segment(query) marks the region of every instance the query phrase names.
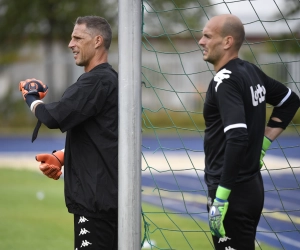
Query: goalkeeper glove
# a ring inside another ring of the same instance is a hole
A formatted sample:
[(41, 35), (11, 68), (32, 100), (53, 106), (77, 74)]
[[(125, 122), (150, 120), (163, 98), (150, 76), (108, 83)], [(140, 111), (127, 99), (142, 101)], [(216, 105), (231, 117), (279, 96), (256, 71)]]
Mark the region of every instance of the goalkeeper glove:
[(55, 179), (53, 180), (58, 180), (62, 174), (61, 169), (64, 164), (64, 151), (53, 151), (53, 153), (51, 154), (40, 154), (36, 155), (36, 160), (42, 163), (40, 165), (39, 167), (43, 174), (50, 178)]
[(212, 235), (216, 236), (216, 237), (220, 238), (224, 237), (226, 233), (225, 230), (223, 223), (229, 205), (228, 200), (227, 200), (230, 194), (231, 190), (227, 189), (223, 187), (219, 186), (216, 193), (216, 197), (211, 207), (210, 206), (208, 221), (209, 219), (209, 224)]
[(43, 99), (46, 95), (48, 91), (48, 86), (42, 83), (43, 82), (34, 78), (33, 78), (31, 79), (27, 79), (24, 81), (20, 81), (19, 85), (19, 89), (22, 93), (22, 95), (24, 99), (30, 108), (33, 102), (37, 100)]
[(273, 141), (268, 138), (269, 137), (264, 136), (263, 141), (261, 153), (260, 158), (260, 167), (261, 169), (264, 164), (263, 159), (266, 153), (266, 152), (269, 148), (272, 142)]

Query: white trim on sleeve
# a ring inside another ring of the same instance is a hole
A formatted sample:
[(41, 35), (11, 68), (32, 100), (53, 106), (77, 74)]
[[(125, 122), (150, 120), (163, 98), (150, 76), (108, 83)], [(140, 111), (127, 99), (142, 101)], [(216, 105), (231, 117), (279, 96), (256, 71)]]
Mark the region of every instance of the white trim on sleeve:
[(237, 124), (233, 124), (228, 126), (224, 128), (224, 133), (225, 133), (229, 130), (235, 128), (247, 128), (247, 125), (243, 123), (235, 123)]
[(36, 100), (32, 102), (30, 106), (30, 109), (33, 113), (34, 106), (38, 103), (42, 103), (44, 102), (40, 100)]
[(276, 107), (279, 107), (288, 99), (291, 94), (291, 90), (292, 89), (288, 88), (289, 90), (287, 94), (281, 101), (278, 105), (274, 106)]

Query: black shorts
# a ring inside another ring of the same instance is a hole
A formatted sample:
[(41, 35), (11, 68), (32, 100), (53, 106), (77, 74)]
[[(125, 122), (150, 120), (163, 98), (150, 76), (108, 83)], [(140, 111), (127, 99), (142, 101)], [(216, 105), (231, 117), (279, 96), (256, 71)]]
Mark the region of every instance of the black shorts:
[(74, 215), (74, 240), (75, 250), (118, 250), (118, 223), (117, 219), (105, 218), (103, 219), (87, 217), (86, 216)]
[[(255, 241), (256, 231), (260, 218), (263, 207), (264, 199), (264, 191), (262, 177), (260, 173), (256, 177), (246, 182), (237, 184), (232, 190), (228, 200), (229, 204), (229, 207), (223, 223), (226, 233), (226, 237), (219, 238), (212, 236), (214, 244), (216, 250), (232, 249), (237, 250), (255, 250)], [(214, 201), (216, 190), (209, 190), (209, 197)]]

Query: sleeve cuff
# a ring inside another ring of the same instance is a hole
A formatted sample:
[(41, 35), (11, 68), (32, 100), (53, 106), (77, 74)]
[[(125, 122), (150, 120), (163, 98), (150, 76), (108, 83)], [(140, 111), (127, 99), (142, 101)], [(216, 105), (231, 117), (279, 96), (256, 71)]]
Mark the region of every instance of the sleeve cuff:
[(40, 100), (36, 100), (32, 102), (30, 106), (30, 109), (33, 113), (34, 106), (38, 103), (42, 103), (44, 102)]
[(263, 142), (262, 149), (266, 151), (270, 146), (272, 142), (273, 141), (266, 136), (264, 136)]
[(222, 186), (218, 186), (218, 188), (216, 194), (216, 198), (218, 198), (222, 200), (227, 200), (230, 194), (231, 190), (223, 187)]

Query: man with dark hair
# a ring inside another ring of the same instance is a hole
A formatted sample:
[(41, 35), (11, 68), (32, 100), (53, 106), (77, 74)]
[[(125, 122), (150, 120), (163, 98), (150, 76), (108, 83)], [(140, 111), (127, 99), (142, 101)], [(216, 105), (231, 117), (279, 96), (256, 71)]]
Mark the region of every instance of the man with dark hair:
[(41, 171), (50, 178), (57, 180), (62, 173), (61, 169), (64, 164), (65, 201), (69, 212), (74, 214), (74, 239), (75, 249), (114, 250), (118, 248), (118, 111), (118, 75), (108, 62), (108, 51), (110, 46), (112, 34), (110, 26), (104, 18), (93, 16), (86, 16), (77, 18), (71, 37), (71, 41), (68, 46), (74, 54), (75, 63), (79, 66), (83, 66), (85, 73), (80, 76), (76, 82), (67, 89), (59, 101), (45, 104), (41, 100), (47, 93), (48, 87), (38, 80), (34, 79), (29, 79), (20, 82), (20, 89), (26, 102), (39, 121), (52, 129), (59, 129), (66, 134), (65, 150), (55, 151), (51, 154), (41, 154), (36, 156), (37, 161), (41, 162), (40, 167)]
[[(204, 140), (205, 162), (205, 180), (208, 187), (208, 198), (209, 224), (213, 238), (215, 249), (220, 250), (254, 250), (256, 230), (258, 225), (264, 202), (264, 189), (260, 169), (262, 165), (262, 158), (273, 140), (277, 138), (288, 125), (298, 110), (300, 102), (298, 96), (283, 84), (271, 78), (253, 64), (238, 58), (238, 53), (244, 39), (245, 34), (242, 22), (234, 15), (226, 14), (211, 18), (205, 26), (199, 44), (203, 49), (203, 59), (212, 64), (217, 73), (211, 81), (207, 91), (204, 106), (204, 115), (206, 127)], [(273, 105), (273, 111), (266, 127), (266, 103)]]
[(76, 21), (77, 26), (78, 25), (85, 24), (87, 29), (88, 29), (92, 36), (99, 35), (99, 33), (102, 37), (104, 41), (104, 48), (108, 51), (110, 47), (112, 38), (112, 33), (110, 25), (109, 25), (105, 19), (101, 18), (91, 18), (90, 16), (87, 16), (83, 17), (78, 17)]

